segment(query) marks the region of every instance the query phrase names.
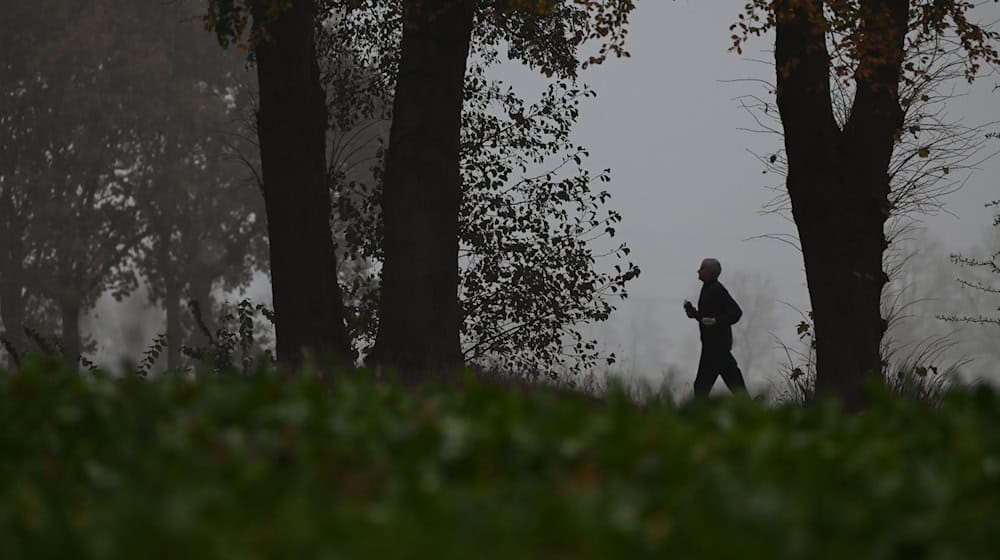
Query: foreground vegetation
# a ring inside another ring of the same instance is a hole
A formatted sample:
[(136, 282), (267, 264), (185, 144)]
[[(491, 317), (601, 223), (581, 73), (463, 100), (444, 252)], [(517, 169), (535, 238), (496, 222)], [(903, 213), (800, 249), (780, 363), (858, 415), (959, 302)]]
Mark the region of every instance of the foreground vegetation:
[(315, 376), (267, 373), (147, 379), (70, 373), (56, 361), (34, 361), (19, 372), (0, 374), (0, 558), (374, 558), (393, 557), (586, 558), (590, 557), (765, 558), (977, 558), (990, 556), (1000, 517), (1000, 397), (988, 387), (948, 392), (937, 407), (878, 394), (870, 411), (849, 417), (826, 405), (767, 407), (747, 399), (637, 406), (621, 392), (611, 391), (603, 401), (560, 391), (524, 391), (468, 379), (459, 385), (404, 390), (354, 373), (326, 383)]

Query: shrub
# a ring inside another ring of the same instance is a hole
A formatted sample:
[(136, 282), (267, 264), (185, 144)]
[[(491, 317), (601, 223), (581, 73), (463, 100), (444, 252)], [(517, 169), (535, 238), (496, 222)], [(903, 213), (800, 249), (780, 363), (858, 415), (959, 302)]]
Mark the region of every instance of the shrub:
[(624, 391), (612, 391), (601, 401), (566, 392), (510, 390), (469, 376), (462, 386), (401, 388), (391, 383), (373, 382), (364, 371), (339, 375), (335, 384), (314, 376), (261, 370), (197, 378), (78, 375), (51, 359), (33, 358), (20, 372), (0, 374), (0, 558), (387, 558), (391, 557), (496, 558), (700, 557), (705, 558), (975, 558), (993, 555), (992, 540), (1000, 526), (1000, 400), (992, 389), (949, 390), (937, 408), (878, 392), (867, 412), (844, 416), (832, 405), (766, 407), (745, 397), (636, 407)]

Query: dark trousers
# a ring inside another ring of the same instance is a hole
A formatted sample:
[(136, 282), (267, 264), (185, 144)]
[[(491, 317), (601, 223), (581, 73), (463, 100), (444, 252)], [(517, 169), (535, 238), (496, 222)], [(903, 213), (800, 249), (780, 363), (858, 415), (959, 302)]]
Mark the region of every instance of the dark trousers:
[(726, 385), (732, 393), (746, 393), (745, 383), (741, 372), (731, 352), (730, 348), (722, 347), (703, 346), (699, 363), (698, 370), (694, 384), (694, 396), (699, 397), (708, 396), (718, 376), (721, 375)]

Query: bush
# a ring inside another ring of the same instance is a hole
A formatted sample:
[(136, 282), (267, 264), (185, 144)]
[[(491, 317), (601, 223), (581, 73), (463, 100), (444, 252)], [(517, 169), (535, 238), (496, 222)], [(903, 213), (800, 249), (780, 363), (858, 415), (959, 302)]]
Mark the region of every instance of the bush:
[(848, 417), (829, 404), (770, 407), (742, 398), (635, 407), (624, 392), (612, 392), (602, 401), (559, 391), (511, 391), (470, 377), (462, 387), (426, 387), (405, 391), (390, 383), (373, 383), (364, 372), (342, 373), (333, 384), (314, 376), (265, 371), (204, 377), (166, 376), (150, 379), (72, 373), (58, 362), (37, 358), (19, 372), (0, 374), (0, 558), (470, 558), (644, 558), (980, 558), (995, 554), (990, 544), (1000, 527), (1000, 400), (990, 388), (948, 392), (937, 407), (880, 393), (869, 411)]

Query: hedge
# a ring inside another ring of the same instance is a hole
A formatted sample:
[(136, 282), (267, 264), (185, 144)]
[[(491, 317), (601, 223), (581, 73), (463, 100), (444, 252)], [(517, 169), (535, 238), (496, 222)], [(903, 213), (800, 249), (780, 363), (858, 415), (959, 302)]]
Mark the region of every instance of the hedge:
[(559, 391), (517, 391), (476, 380), (470, 373), (462, 384), (404, 389), (392, 383), (375, 383), (363, 372), (344, 373), (331, 380), (266, 371), (199, 378), (90, 375), (69, 372), (58, 361), (42, 360), (0, 376), (0, 558), (146, 559), (369, 558), (996, 558), (1000, 532), (1000, 400), (993, 388), (977, 387), (950, 391), (937, 408), (875, 392), (870, 410), (848, 416), (831, 404), (769, 406), (743, 398), (638, 406), (616, 389), (601, 400)]

